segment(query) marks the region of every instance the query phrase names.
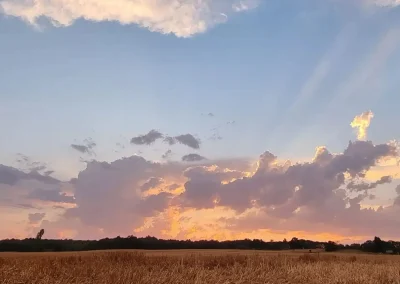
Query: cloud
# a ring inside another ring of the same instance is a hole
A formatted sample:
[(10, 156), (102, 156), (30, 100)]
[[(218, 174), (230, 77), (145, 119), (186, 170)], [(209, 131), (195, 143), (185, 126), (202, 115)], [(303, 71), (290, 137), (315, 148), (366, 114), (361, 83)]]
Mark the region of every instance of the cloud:
[(196, 139), (193, 135), (189, 134), (183, 134), (185, 135), (181, 135), (174, 137), (176, 141), (177, 141), (182, 144), (194, 149), (199, 149), (200, 147), (201, 142), (200, 139)]
[(58, 189), (52, 190), (40, 189), (36, 189), (29, 193), (28, 198), (43, 201), (48, 201), (58, 203), (67, 203), (74, 204), (75, 200), (73, 196), (69, 196), (65, 193), (63, 193)]
[(19, 154), (18, 152), (16, 161), (18, 164), (18, 168), (19, 168), (25, 171), (40, 172), (50, 171), (48, 169), (46, 164), (38, 161), (32, 161), (30, 157), (27, 156), (20, 153)]
[(400, 1), (398, 0), (370, 0), (373, 4), (384, 7), (395, 7), (399, 5), (400, 5)]
[(32, 213), (34, 214), (29, 214), (28, 216), (28, 220), (30, 224), (36, 224), (42, 220), (46, 215), (45, 213)]
[(195, 138), (192, 134), (183, 134), (185, 135), (180, 135), (173, 137), (169, 136), (165, 137), (164, 142), (171, 146), (177, 144), (175, 143), (179, 143), (187, 146), (194, 149), (199, 149), (200, 147), (201, 142), (200, 139)]
[[(400, 187), (385, 193), (390, 195), (385, 206), (377, 205), (380, 190), (392, 183), (397, 183), (396, 176), (391, 174), (380, 174), (375, 180), (368, 176), (379, 167), (396, 162), (400, 157), (398, 144), (392, 142), (379, 144), (359, 140), (349, 143), (340, 153), (333, 153), (323, 146), (316, 148), (314, 157), (308, 161), (296, 162), (281, 159), (267, 150), (256, 159), (207, 160), (198, 154), (190, 154), (183, 157), (182, 161), (153, 162), (139, 156), (125, 157), (111, 162), (89, 161), (77, 177), (65, 183), (37, 172), (27, 172), (5, 166), (0, 166), (0, 210), (6, 206), (8, 216), (13, 216), (11, 211), (23, 211), (20, 217), (24, 222), (28, 212), (35, 208), (46, 214), (47, 220), (38, 221), (50, 237), (64, 236), (87, 239), (121, 235), (153, 235), (166, 238), (190, 238), (215, 237), (219, 239), (237, 237), (241, 238), (259, 236), (269, 237), (274, 234), (287, 235), (313, 235), (334, 234), (346, 237), (370, 236), (379, 231), (382, 238), (392, 238), (400, 233)], [(201, 164), (188, 164), (187, 161), (201, 161)], [(23, 233), (26, 221), (19, 225)], [(368, 207), (372, 202), (374, 210)]]
[[(350, 143), (343, 153), (335, 155), (319, 150), (313, 162), (292, 164), (287, 162), (282, 164), (278, 163), (277, 157), (267, 151), (261, 155), (258, 164), (258, 169), (250, 176), (246, 176), (224, 184), (212, 171), (205, 171), (200, 168), (190, 170), (186, 175), (189, 180), (185, 184), (185, 191), (180, 197), (183, 204), (198, 209), (213, 208), (217, 205), (234, 210), (237, 216), (241, 216), (248, 210), (256, 210), (265, 216), (263, 221), (259, 220), (254, 222), (252, 229), (258, 229), (260, 223), (277, 229), (296, 230), (300, 224), (309, 230), (320, 225), (322, 231), (325, 223), (333, 227), (345, 228), (353, 233), (373, 233), (372, 230), (366, 230), (370, 226), (363, 221), (361, 227), (358, 223), (363, 217), (376, 218), (384, 222), (382, 215), (389, 217), (397, 208), (383, 209), (379, 213), (360, 209), (360, 203), (369, 195), (363, 194), (352, 197), (352, 193), (343, 189), (347, 182), (345, 177), (346, 173), (351, 180), (360, 178), (383, 158), (387, 157), (398, 156), (395, 148), (387, 144), (374, 145), (370, 142), (358, 141)], [(246, 217), (243, 224), (235, 217), (230, 225), (235, 224), (239, 230), (248, 225)], [(387, 232), (394, 233), (391, 226), (396, 224), (392, 222), (386, 222), (383, 226)], [(375, 184), (382, 184), (390, 181), (390, 177), (384, 177)], [(288, 225), (278, 225), (279, 221), (285, 219), (293, 228)]]
[(384, 176), (375, 182), (371, 183), (367, 183), (363, 182), (359, 183), (358, 184), (353, 181), (352, 181), (347, 185), (347, 189), (353, 190), (356, 191), (367, 191), (371, 189), (375, 189), (379, 185), (391, 183), (393, 179), (391, 176)]
[(222, 140), (224, 138), (220, 135), (219, 130), (217, 127), (210, 130), (213, 132), (211, 136), (207, 139), (214, 141)]
[(33, 171), (26, 173), (22, 171), (12, 167), (5, 166), (0, 164), (0, 184), (4, 184), (12, 186), (18, 183), (19, 181), (24, 180), (34, 180), (49, 184), (55, 184), (59, 183), (59, 181), (49, 176), (44, 176), (39, 173), (35, 171)]
[(357, 139), (360, 140), (365, 140), (367, 137), (367, 131), (370, 125), (371, 121), (374, 116), (374, 114), (370, 111), (366, 111), (360, 115), (356, 116), (350, 125), (357, 130)]
[(56, 27), (71, 26), (77, 19), (83, 19), (94, 22), (111, 21), (115, 21), (124, 25), (131, 24), (135, 24), (155, 32), (159, 32), (165, 34), (173, 34), (179, 37), (189, 37), (196, 34), (204, 32), (216, 25), (225, 22), (230, 14), (256, 8), (259, 1), (255, 0), (190, 0), (186, 1), (164, 0), (150, 0), (146, 1), (136, 0), (115, 0), (111, 2), (107, 0), (90, 0), (84, 1), (72, 0), (38, 0), (34, 1), (26, 0), (2, 0), (0, 3), (0, 9), (7, 15), (18, 17), (37, 27), (39, 18), (46, 17)]
[(70, 144), (71, 148), (83, 154), (94, 155), (95, 153), (93, 149), (96, 147), (96, 143), (94, 142), (89, 138), (84, 140), (84, 144)]
[(167, 150), (162, 156), (163, 159), (167, 159), (171, 156), (172, 152), (171, 150)]
[(142, 184), (140, 188), (143, 192), (156, 187), (162, 184), (163, 182), (164, 181), (160, 178), (153, 177), (151, 178), (143, 184)]
[(232, 4), (232, 7), (235, 12), (240, 12), (249, 10), (253, 9), (258, 6), (259, 2), (260, 1), (255, 0), (249, 1), (242, 0), (240, 1), (236, 1), (236, 2)]
[(53, 206), (57, 202), (63, 202), (62, 205), (66, 206), (68, 201), (68, 206), (73, 206), (73, 198), (70, 196), (66, 197), (66, 192), (71, 195), (73, 195), (73, 191), (68, 183), (62, 182), (54, 178), (35, 172), (30, 172), (26, 173), (20, 170), (2, 165), (0, 165), (0, 209), (4, 207), (11, 211), (16, 210), (19, 215), (26, 210), (36, 209), (47, 210)]
[[(132, 156), (132, 157), (120, 159), (110, 163), (93, 161), (87, 164), (87, 168), (80, 173), (74, 183), (74, 192), (76, 207), (67, 210), (63, 218), (60, 222), (69, 224), (74, 220), (88, 229), (93, 228), (101, 228), (106, 235), (114, 235), (118, 234), (123, 235), (133, 234), (134, 229), (141, 226), (147, 217), (155, 214), (166, 209), (171, 197), (169, 194), (153, 197), (149, 196), (143, 196), (143, 189), (157, 186), (164, 179), (169, 176), (178, 176), (182, 170), (182, 166), (176, 165), (162, 164), (150, 162), (139, 156)], [(81, 237), (93, 237), (93, 235), (87, 236), (83, 230), (77, 234)], [(49, 224), (49, 227), (54, 226), (58, 227), (61, 224)]]
[(182, 157), (182, 161), (187, 162), (194, 162), (199, 161), (206, 160), (206, 158), (200, 155), (196, 154), (189, 154), (187, 155), (186, 155)]
[[(281, 231), (287, 234), (291, 231), (302, 231), (309, 235), (330, 232), (338, 232), (344, 236), (367, 235), (379, 230), (382, 236), (389, 236), (400, 233), (397, 219), (393, 217), (400, 213), (399, 201), (395, 201), (391, 206), (374, 210), (361, 207), (362, 201), (371, 199), (368, 190), (392, 181), (391, 176), (384, 176), (370, 183), (364, 181), (365, 174), (385, 159), (399, 156), (398, 149), (392, 144), (374, 144), (369, 141), (358, 141), (349, 143), (342, 153), (333, 154), (325, 147), (317, 148), (315, 156), (310, 162), (295, 163), (281, 160), (270, 152), (261, 154), (254, 169), (250, 160), (207, 160), (200, 166), (193, 166), (178, 162), (170, 163), (155, 163), (138, 156), (129, 157), (110, 162), (90, 161), (78, 177), (69, 183), (74, 196), (65, 194), (65, 190), (53, 185), (32, 185), (30, 190), (14, 198), (19, 204), (31, 200), (52, 203), (50, 208), (62, 214), (58, 220), (42, 221), (41, 225), (51, 237), (57, 237), (62, 232), (68, 232), (74, 238), (96, 238), (120, 235), (142, 235), (153, 234), (159, 237), (197, 238), (214, 235), (220, 238), (232, 236), (246, 237), (261, 234), (266, 226), (270, 230)], [(213, 225), (220, 234), (205, 232), (191, 233), (193, 228), (209, 227), (207, 222)], [(58, 203), (72, 202), (72, 207), (52, 208)], [(21, 186), (14, 186), (6, 192), (19, 192)]]
[(150, 132), (144, 135), (140, 135), (131, 139), (131, 144), (140, 145), (150, 145), (154, 143), (155, 141), (163, 138), (163, 134), (156, 130), (151, 130)]
[(174, 137), (167, 136), (166, 138), (165, 136), (164, 142), (170, 145), (170, 146), (175, 145), (177, 141), (176, 140)]

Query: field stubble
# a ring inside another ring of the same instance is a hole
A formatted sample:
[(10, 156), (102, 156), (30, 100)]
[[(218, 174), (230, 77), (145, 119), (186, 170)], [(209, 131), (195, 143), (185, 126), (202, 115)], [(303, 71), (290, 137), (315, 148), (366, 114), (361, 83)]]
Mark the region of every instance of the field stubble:
[(393, 256), (380, 256), (320, 254), (215, 254), (176, 253), (168, 254), (147, 254), (143, 252), (133, 252), (123, 251), (116, 252), (41, 254), (20, 254), (0, 256), (0, 284), (7, 284), (90, 284), (99, 284), (112, 283), (125, 284), (148, 283), (157, 284), (188, 283), (192, 284), (207, 283), (217, 284), (262, 283), (268, 284), (283, 283), (303, 284), (314, 283), (340, 284), (338, 283), (365, 284), (380, 283), (385, 284), (400, 283), (400, 258)]

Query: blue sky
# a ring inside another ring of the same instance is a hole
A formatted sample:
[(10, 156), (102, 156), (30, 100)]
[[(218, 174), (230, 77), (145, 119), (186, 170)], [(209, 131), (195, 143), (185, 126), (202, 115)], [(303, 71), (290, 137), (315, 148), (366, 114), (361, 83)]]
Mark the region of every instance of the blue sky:
[[(268, 150), (283, 159), (301, 160), (313, 158), (316, 147), (324, 145), (334, 153), (341, 152), (356, 135), (350, 124), (354, 117), (371, 109), (375, 115), (368, 130), (368, 138), (378, 144), (400, 138), (399, 120), (400, 58), (400, 8), (394, 0), (388, 8), (379, 1), (306, 0), (234, 1), (227, 0), (214, 7), (215, 1), (201, 1), (209, 4), (210, 14), (192, 8), (193, 17), (171, 10), (164, 12), (170, 0), (160, 1), (160, 7), (149, 5), (146, 9), (154, 9), (154, 16), (171, 13), (172, 23), (165, 19), (149, 19), (148, 28), (137, 26), (139, 11), (130, 17), (129, 12), (115, 10), (110, 17), (119, 21), (106, 21), (106, 16), (94, 14), (90, 7), (83, 7), (79, 13), (61, 0), (53, 0), (34, 10), (27, 1), (0, 0), (0, 128), (4, 138), (0, 140), (0, 160), (2, 164), (16, 167), (17, 152), (49, 165), (56, 177), (66, 181), (78, 174), (85, 166), (79, 158), (112, 161), (139, 153), (149, 160), (161, 160), (161, 155), (170, 147), (159, 141), (151, 147), (131, 145), (130, 139), (154, 129), (172, 136), (189, 133), (201, 139), (202, 147), (197, 152), (182, 146), (173, 146), (174, 159), (179, 161), (182, 155), (195, 152), (212, 160), (239, 158), (257, 159), (260, 154)], [(71, 148), (70, 144), (82, 144), (89, 136), (96, 144), (96, 157), (88, 157)], [(207, 26), (199, 32), (184, 34), (187, 21), (196, 28), (197, 20)], [(38, 28), (25, 20), (38, 15)], [(209, 140), (214, 131), (216, 127), (222, 140)], [(61, 27), (52, 24), (51, 20), (68, 23)], [(233, 12), (225, 7), (239, 7), (241, 11)], [(70, 16), (61, 12), (62, 8), (71, 9)], [(128, 19), (129, 24), (121, 24), (122, 19)], [(214, 19), (213, 8), (219, 16)], [(120, 0), (124, 5), (130, 1)], [(170, 28), (172, 33), (164, 34)], [(156, 26), (159, 31), (151, 31)]]
[[(118, 23), (96, 23), (80, 20), (66, 28), (55, 28), (44, 22), (41, 32), (14, 17), (2, 16), (0, 21), (2, 63), (0, 69), (0, 85), (3, 133), (9, 138), (0, 144), (8, 161), (14, 153), (20, 152), (45, 160), (60, 155), (64, 159), (71, 157), (67, 146), (75, 139), (82, 140), (90, 136), (98, 143), (106, 160), (114, 155), (109, 153), (116, 142), (128, 143), (131, 136), (144, 133), (153, 128), (173, 134), (184, 132), (195, 133), (205, 140), (210, 136), (210, 129), (234, 119), (237, 123), (235, 127), (220, 129), (224, 140), (217, 143), (205, 142), (207, 153), (210, 157), (256, 156), (264, 150), (299, 158), (312, 156), (315, 146), (326, 145), (338, 151), (353, 136), (348, 124), (354, 115), (371, 108), (382, 122), (376, 125), (388, 125), (383, 129), (371, 128), (371, 138), (384, 140), (398, 138), (399, 134), (391, 132), (400, 115), (394, 109), (399, 87), (397, 66), (400, 62), (397, 34), (388, 39), (390, 46), (379, 49), (387, 34), (399, 26), (395, 9), (377, 8), (363, 13), (359, 7), (326, 1), (264, 1), (258, 8), (232, 16), (227, 22), (188, 39), (152, 32), (134, 25), (122, 26)], [(342, 88), (348, 96), (326, 113), (330, 102), (340, 95)], [(201, 113), (215, 113), (215, 118), (202, 117)], [(290, 109), (301, 96), (307, 97), (294, 108)], [(364, 70), (368, 73), (366, 78), (359, 78)], [(329, 133), (321, 135), (328, 126)], [(315, 84), (304, 92), (308, 84)]]

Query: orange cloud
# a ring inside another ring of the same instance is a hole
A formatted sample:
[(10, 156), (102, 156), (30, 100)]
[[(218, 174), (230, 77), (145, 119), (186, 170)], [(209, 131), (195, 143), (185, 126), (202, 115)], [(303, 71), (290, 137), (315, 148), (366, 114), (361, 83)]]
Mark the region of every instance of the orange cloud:
[(360, 115), (356, 116), (350, 125), (357, 130), (357, 139), (360, 140), (365, 140), (367, 137), (367, 131), (370, 125), (371, 121), (374, 116), (374, 114), (370, 111), (366, 111)]

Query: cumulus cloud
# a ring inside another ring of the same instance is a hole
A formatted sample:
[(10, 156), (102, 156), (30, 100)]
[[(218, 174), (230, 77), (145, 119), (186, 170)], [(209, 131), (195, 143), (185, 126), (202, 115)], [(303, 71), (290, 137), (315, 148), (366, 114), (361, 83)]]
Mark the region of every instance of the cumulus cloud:
[(174, 34), (179, 37), (188, 37), (196, 34), (205, 32), (210, 28), (227, 20), (227, 15), (235, 12), (239, 12), (257, 7), (259, 0), (190, 0), (186, 1), (164, 0), (150, 0), (146, 1), (136, 0), (116, 0), (112, 1), (104, 0), (91, 0), (85, 1), (71, 0), (38, 0), (34, 1), (26, 0), (1, 0), (0, 7), (3, 12), (8, 15), (19, 17), (33, 25), (38, 25), (38, 19), (42, 17), (48, 18), (55, 27), (69, 26), (79, 19), (83, 19), (96, 22), (107, 21), (115, 21), (124, 25), (129, 24), (136, 24), (149, 30), (166, 34)]
[[(119, 235), (146, 235), (150, 233), (160, 237), (178, 237), (185, 238), (189, 235), (190, 226), (204, 226), (201, 220), (195, 221), (199, 214), (218, 225), (219, 230), (226, 230), (227, 237), (232, 233), (259, 230), (266, 228), (283, 231), (298, 230), (316, 233), (341, 231), (343, 235), (366, 234), (373, 234), (378, 228), (382, 236), (398, 233), (398, 219), (394, 218), (400, 211), (399, 201), (395, 201), (391, 206), (377, 210), (363, 209), (360, 204), (370, 198), (369, 190), (392, 181), (392, 176), (383, 176), (375, 181), (368, 183), (364, 181), (365, 174), (378, 164), (383, 159), (399, 156), (398, 150), (393, 144), (380, 144), (376, 145), (369, 141), (358, 141), (349, 143), (342, 153), (333, 154), (325, 147), (318, 147), (315, 156), (310, 162), (296, 163), (282, 161), (270, 152), (261, 154), (254, 169), (248, 160), (232, 160), (204, 161), (201, 166), (193, 166), (182, 163), (155, 163), (138, 156), (120, 159), (110, 163), (94, 161), (88, 162), (86, 169), (80, 172), (77, 178), (70, 182), (72, 196), (53, 184), (33, 184), (28, 191), (14, 198), (15, 204), (27, 203), (31, 200), (51, 203), (53, 209), (62, 214), (59, 220), (51, 221), (42, 221), (41, 226), (45, 228), (49, 235), (57, 237), (60, 230), (72, 232), (75, 238), (94, 238)], [(13, 189), (6, 189), (8, 193), (20, 191), (22, 186), (8, 180)], [(74, 206), (54, 209), (54, 205), (68, 203)], [(214, 215), (208, 217), (201, 213), (211, 209)]]
[(367, 131), (370, 125), (371, 121), (374, 116), (374, 114), (370, 111), (366, 111), (359, 115), (354, 118), (350, 125), (357, 130), (357, 139), (361, 140), (365, 140), (367, 137)]
[(206, 158), (198, 154), (192, 153), (193, 154), (189, 154), (182, 157), (182, 161), (187, 162), (194, 162), (199, 161), (206, 160)]
[[(263, 225), (272, 226), (281, 219), (292, 220), (287, 223), (293, 225), (293, 230), (299, 229), (294, 223), (302, 224), (303, 228), (310, 228), (317, 224), (327, 224), (344, 227), (355, 232), (366, 232), (367, 223), (360, 227), (357, 223), (362, 216), (375, 216), (382, 215), (382, 213), (362, 211), (359, 203), (369, 196), (364, 193), (353, 198), (350, 191), (343, 189), (346, 184), (345, 174), (349, 175), (351, 179), (359, 179), (365, 172), (378, 163), (381, 158), (387, 157), (398, 156), (396, 149), (386, 144), (374, 145), (370, 142), (358, 141), (350, 143), (343, 153), (334, 155), (327, 155), (327, 151), (318, 151), (317, 156), (313, 162), (293, 164), (287, 163), (279, 164), (276, 156), (268, 152), (260, 156), (258, 167), (254, 174), (225, 183), (216, 177), (214, 173), (197, 169), (189, 171), (186, 175), (189, 179), (185, 184), (185, 191), (181, 197), (183, 203), (196, 208), (214, 208), (216, 205), (226, 207), (236, 211), (239, 215), (248, 210), (256, 209), (266, 216)], [(390, 177), (383, 177), (367, 188), (392, 181)], [(384, 210), (385, 214), (391, 214), (392, 209)], [(394, 224), (386, 223), (388, 231)], [(238, 222), (237, 226), (243, 229), (239, 221), (234, 218)], [(260, 225), (255, 222), (253, 229)], [(320, 159), (320, 155), (324, 155), (325, 159)], [(290, 226), (282, 227), (290, 230)], [(352, 184), (351, 188), (357, 187)], [(353, 218), (349, 216), (357, 216)]]
[[(396, 177), (389, 174), (379, 174), (377, 179), (367, 178), (368, 174), (382, 164), (400, 158), (399, 149), (397, 143), (375, 144), (370, 141), (357, 140), (349, 143), (340, 153), (331, 153), (327, 147), (318, 147), (313, 158), (305, 162), (294, 162), (281, 159), (269, 151), (264, 152), (255, 161), (248, 159), (207, 160), (198, 154), (185, 155), (180, 162), (153, 162), (139, 156), (125, 157), (112, 162), (89, 161), (77, 177), (65, 183), (38, 172), (26, 172), (13, 168), (0, 165), (0, 207), (9, 206), (19, 210), (30, 210), (37, 208), (48, 216), (60, 216), (51, 221), (40, 219), (41, 225), (50, 237), (67, 236), (86, 239), (120, 235), (144, 235), (153, 234), (159, 237), (194, 238), (204, 237), (202, 229), (197, 236), (192, 233), (194, 227), (209, 228), (208, 224), (214, 224), (214, 229), (222, 232), (220, 238), (234, 236), (250, 237), (255, 232), (262, 232), (266, 229), (285, 232), (302, 231), (311, 235), (332, 232), (347, 236), (367, 236), (379, 232), (382, 237), (392, 237), (400, 234), (400, 185), (393, 194), (390, 205), (373, 209), (365, 207), (379, 192), (370, 191), (393, 182)], [(180, 140), (175, 135), (176, 142), (196, 146), (188, 135)], [(200, 165), (185, 163), (202, 161)], [(150, 142), (154, 137), (140, 140)]]
[[(100, 228), (108, 235), (114, 235), (119, 234), (124, 235), (133, 234), (133, 230), (143, 225), (146, 218), (159, 212), (164, 210), (168, 206), (171, 195), (164, 195), (156, 197), (143, 196), (143, 190), (155, 186), (168, 176), (177, 176), (183, 169), (178, 165), (165, 165), (148, 161), (141, 157), (137, 156), (121, 159), (110, 163), (93, 161), (87, 164), (87, 168), (80, 173), (74, 183), (74, 194), (76, 206), (67, 210), (62, 221), (68, 223), (74, 220), (89, 228)], [(81, 233), (78, 236), (87, 237)]]
[(137, 145), (150, 145), (154, 143), (156, 141), (163, 138), (163, 134), (156, 130), (151, 130), (150, 132), (144, 135), (140, 135), (131, 139), (131, 143)]

